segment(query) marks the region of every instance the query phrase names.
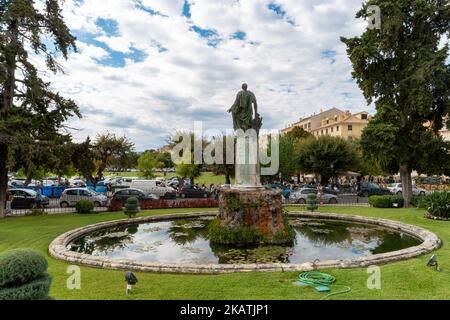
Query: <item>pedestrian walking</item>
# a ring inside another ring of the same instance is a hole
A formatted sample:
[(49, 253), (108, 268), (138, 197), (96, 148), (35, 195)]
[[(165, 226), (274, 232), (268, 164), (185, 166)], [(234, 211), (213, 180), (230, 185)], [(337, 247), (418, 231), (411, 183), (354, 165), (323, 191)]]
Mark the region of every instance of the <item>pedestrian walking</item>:
[(12, 193), (8, 190), (7, 192), (6, 201), (6, 214), (11, 214), (12, 212), (12, 203), (14, 199), (14, 197)]
[(41, 190), (40, 186), (36, 185), (35, 189), (36, 193), (35, 203), (36, 207), (36, 209), (42, 209), (42, 203), (43, 199)]

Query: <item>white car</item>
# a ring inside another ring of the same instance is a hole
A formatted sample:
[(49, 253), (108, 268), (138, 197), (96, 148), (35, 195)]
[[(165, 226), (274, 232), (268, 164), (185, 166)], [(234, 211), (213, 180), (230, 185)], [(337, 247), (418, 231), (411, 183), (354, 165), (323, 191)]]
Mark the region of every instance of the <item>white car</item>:
[(131, 183), (130, 188), (139, 189), (143, 191), (148, 194), (153, 194), (159, 197), (159, 198), (172, 199), (176, 197), (176, 190), (171, 187), (167, 186), (162, 182), (155, 180), (133, 180)]
[[(393, 194), (398, 195), (402, 195), (402, 183), (395, 183), (391, 184), (387, 187), (391, 192)], [(412, 191), (414, 196), (425, 196), (429, 194), (429, 191), (428, 191), (424, 189), (417, 188), (416, 186), (413, 186)]]

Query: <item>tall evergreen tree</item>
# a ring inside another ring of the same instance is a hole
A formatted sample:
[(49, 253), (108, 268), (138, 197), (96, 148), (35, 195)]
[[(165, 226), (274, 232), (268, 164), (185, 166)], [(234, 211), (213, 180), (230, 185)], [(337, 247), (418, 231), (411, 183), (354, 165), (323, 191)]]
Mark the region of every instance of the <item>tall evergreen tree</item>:
[[(353, 74), (368, 103), (375, 103), (377, 114), (364, 131), (362, 139), (365, 154), (381, 163), (384, 167), (392, 169), (393, 165), (397, 166), (401, 176), (405, 205), (409, 205), (412, 192), (411, 171), (423, 168), (423, 157), (430, 151), (427, 147), (427, 143), (438, 143), (445, 147), (438, 133), (444, 123), (443, 118), (450, 113), (450, 67), (446, 62), (449, 52), (449, 41), (440, 47), (445, 34), (450, 35), (450, 4), (448, 0), (371, 0), (365, 2), (356, 17), (369, 18), (368, 7), (374, 5), (379, 6), (381, 13), (381, 29), (368, 29), (361, 36), (352, 38), (341, 38), (347, 46), (347, 51), (354, 68)], [(445, 159), (435, 159), (443, 155), (441, 148), (432, 148), (441, 151), (433, 158), (438, 161), (449, 161), (447, 152)]]
[(38, 74), (38, 70), (31, 61), (30, 55), (36, 55), (45, 59), (47, 69), (55, 73), (62, 70), (57, 61), (58, 55), (66, 59), (70, 50), (76, 50), (75, 39), (71, 34), (62, 17), (59, 0), (45, 0), (43, 10), (38, 10), (34, 0), (1, 0), (0, 5), (0, 205), (0, 218), (4, 216), (4, 209), (3, 205), (6, 196), (7, 180), (7, 161), (11, 144), (33, 144), (48, 143), (57, 140), (62, 136), (61, 129), (68, 118), (75, 115), (80, 116), (78, 108), (72, 100), (65, 99), (50, 89), (50, 84), (42, 80)]

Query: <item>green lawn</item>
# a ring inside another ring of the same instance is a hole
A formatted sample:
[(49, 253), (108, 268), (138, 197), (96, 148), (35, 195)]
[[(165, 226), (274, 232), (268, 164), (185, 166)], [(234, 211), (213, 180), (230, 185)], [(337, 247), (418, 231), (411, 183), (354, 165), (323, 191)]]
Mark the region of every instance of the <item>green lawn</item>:
[[(70, 214), (50, 216), (11, 218), (0, 221), (0, 252), (15, 248), (33, 248), (46, 255), (49, 262), (49, 271), (53, 277), (51, 296), (56, 299), (318, 299), (322, 296), (310, 288), (291, 285), (298, 273), (241, 273), (222, 275), (182, 275), (138, 273), (139, 282), (130, 298), (125, 295), (124, 272), (81, 267), (81, 290), (67, 290), (66, 285), (67, 276), (66, 271), (69, 264), (51, 258), (47, 252), (49, 243), (59, 235), (74, 228), (103, 221), (125, 218), (123, 213), (105, 213), (97, 215), (80, 215)], [(350, 294), (335, 296), (334, 299), (448, 299), (450, 295), (450, 251), (447, 243), (450, 239), (450, 222), (433, 221), (423, 218), (423, 211), (415, 209), (385, 209), (341, 207), (337, 208), (320, 208), (321, 212), (344, 213), (386, 218), (422, 226), (438, 234), (444, 242), (444, 246), (436, 253), (442, 270), (438, 272), (425, 266), (429, 255), (397, 263), (382, 266), (382, 290), (370, 290), (365, 286), (368, 276), (366, 269), (324, 270), (337, 278), (337, 284), (349, 285), (353, 289)], [(144, 212), (140, 215), (149, 215), (193, 211), (191, 208), (175, 210), (158, 210)]]

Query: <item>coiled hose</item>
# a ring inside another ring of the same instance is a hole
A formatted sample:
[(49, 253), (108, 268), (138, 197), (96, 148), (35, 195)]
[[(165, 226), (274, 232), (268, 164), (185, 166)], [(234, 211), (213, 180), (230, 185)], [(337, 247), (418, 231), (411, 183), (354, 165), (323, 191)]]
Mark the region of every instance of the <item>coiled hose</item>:
[(343, 288), (342, 290), (330, 293), (322, 297), (320, 300), (323, 300), (333, 296), (350, 292), (351, 288), (347, 286), (341, 285), (335, 285), (336, 278), (328, 274), (315, 271), (310, 272), (304, 272), (299, 275), (299, 281), (305, 284), (313, 286), (321, 286), (334, 287), (338, 286)]

